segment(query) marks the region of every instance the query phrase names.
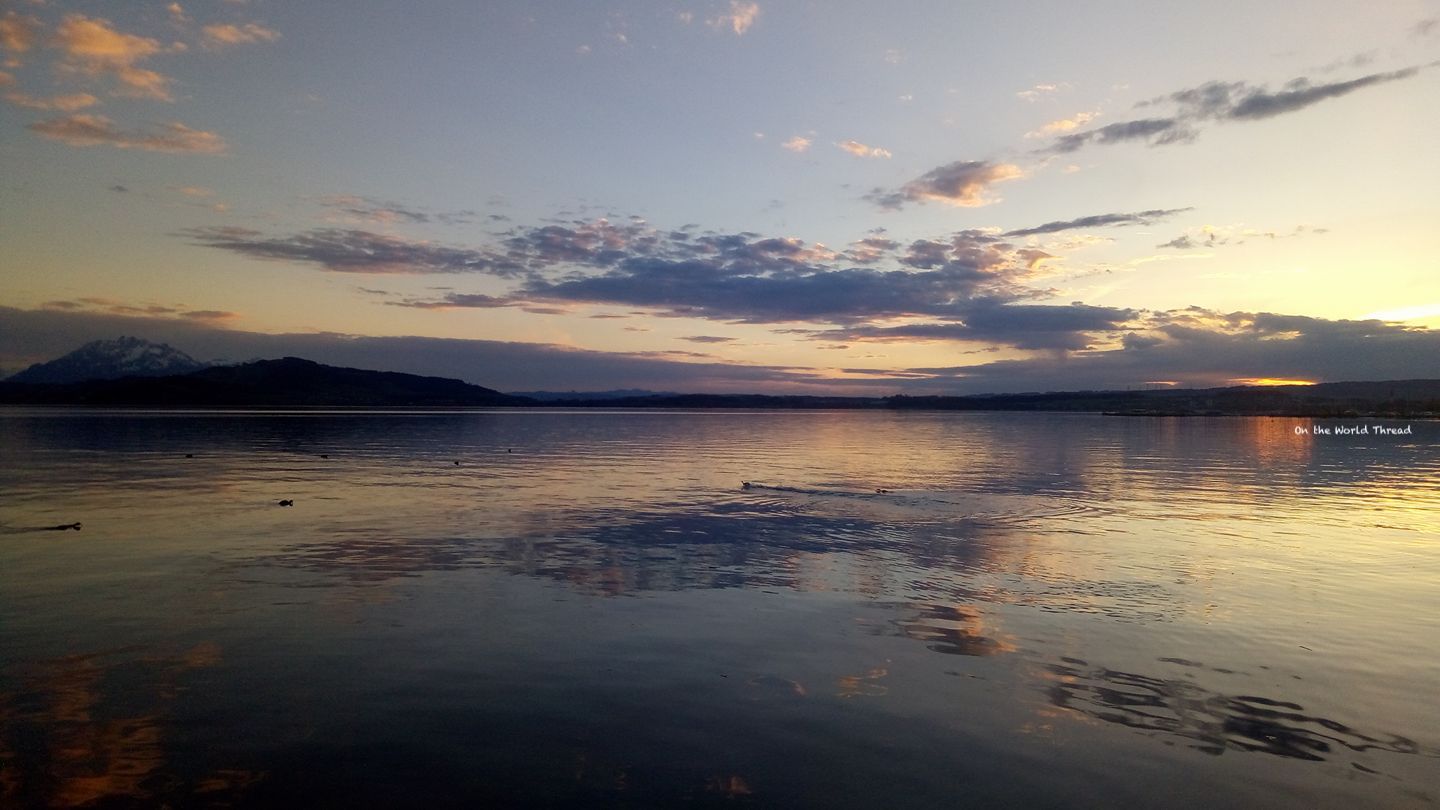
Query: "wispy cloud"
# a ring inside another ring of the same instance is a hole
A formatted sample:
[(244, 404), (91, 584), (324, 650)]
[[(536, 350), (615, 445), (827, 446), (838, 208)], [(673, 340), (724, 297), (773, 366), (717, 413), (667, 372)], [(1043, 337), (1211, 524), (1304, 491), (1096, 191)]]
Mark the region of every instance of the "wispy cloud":
[(29, 124), (27, 128), (47, 138), (73, 146), (84, 147), (107, 145), (123, 149), (138, 149), (146, 151), (220, 155), (229, 150), (225, 140), (217, 133), (194, 129), (180, 122), (170, 122), (151, 132), (120, 130), (110, 118), (101, 115), (77, 114)]
[(189, 228), (178, 234), (197, 245), (225, 250), (258, 259), (313, 264), (332, 272), (387, 274), (484, 273), (502, 276), (514, 275), (522, 270), (518, 264), (495, 252), (453, 247), (354, 229), (319, 229), (284, 237), (272, 237), (255, 230), (230, 226)]
[(278, 40), (281, 36), (279, 32), (259, 24), (251, 22), (239, 25), (233, 24), (216, 24), (204, 26), (202, 30), (204, 44), (211, 49), (244, 44), (270, 43)]
[(1062, 82), (1060, 83), (1040, 83), (1035, 85), (1028, 89), (1017, 92), (1016, 96), (1028, 102), (1034, 102), (1042, 98), (1056, 93), (1071, 86), (1067, 83)]
[(936, 168), (895, 190), (876, 189), (866, 195), (868, 199), (886, 209), (900, 209), (907, 203), (937, 202), (960, 207), (977, 207), (991, 204), (997, 200), (985, 196), (994, 184), (1023, 177), (1025, 172), (1017, 165), (984, 161), (957, 161)]
[(760, 13), (760, 5), (755, 2), (746, 2), (742, 0), (731, 0), (729, 12), (712, 17), (707, 20), (709, 25), (718, 29), (728, 29), (738, 36), (743, 35), (752, 27)]
[(1157, 245), (1158, 248), (1172, 248), (1184, 250), (1210, 248), (1230, 244), (1244, 244), (1248, 241), (1261, 239), (1269, 241), (1296, 237), (1304, 235), (1317, 235), (1327, 233), (1328, 229), (1300, 225), (1287, 232), (1281, 232), (1237, 226), (1216, 226), (1207, 225), (1196, 228), (1188, 229), (1185, 233), (1167, 242)]
[(790, 138), (781, 144), (781, 147), (790, 151), (798, 153), (802, 153), (808, 150), (814, 141), (810, 138), (796, 135)]
[(1034, 138), (1047, 137), (1071, 132), (1088, 123), (1098, 117), (1100, 113), (1096, 111), (1082, 111), (1067, 118), (1057, 119), (1042, 125), (1039, 129), (1026, 133), (1025, 138)]
[(1204, 126), (1210, 123), (1256, 121), (1302, 110), (1326, 100), (1347, 95), (1365, 88), (1409, 78), (1418, 74), (1420, 67), (1399, 70), (1375, 73), (1344, 81), (1317, 83), (1305, 77), (1296, 78), (1277, 90), (1244, 82), (1213, 82), (1179, 91), (1141, 103), (1139, 107), (1171, 106), (1174, 110), (1168, 115), (1148, 117), (1119, 122), (1095, 129), (1069, 133), (1060, 137), (1044, 152), (1069, 153), (1091, 144), (1108, 144), (1139, 141), (1155, 146), (1192, 142)]
[(175, 318), (201, 322), (217, 322), (237, 319), (240, 314), (230, 311), (202, 309), (195, 309), (182, 304), (134, 304), (108, 298), (91, 296), (72, 299), (54, 300), (43, 303), (41, 308), (69, 312), (84, 312), (171, 319)]
[(1004, 237), (1014, 237), (1047, 234), (1076, 229), (1111, 226), (1148, 225), (1194, 209), (1188, 208), (1155, 209), (1131, 213), (1113, 213), (1087, 216), (1069, 220), (1049, 222), (1038, 226), (1012, 230), (1004, 233)]
[(93, 77), (110, 76), (119, 83), (118, 94), (171, 101), (170, 78), (150, 69), (140, 67), (138, 63), (163, 51), (161, 44), (155, 39), (124, 33), (115, 29), (108, 20), (72, 13), (65, 16), (56, 30), (54, 45), (62, 51), (61, 71)]
[(387, 302), (388, 305), (411, 308), (436, 310), (459, 309), (487, 309), (519, 306), (520, 302), (508, 297), (498, 297), (482, 294), (448, 293), (438, 298), (428, 299), (410, 298)]
[(354, 195), (333, 195), (320, 198), (319, 204), (348, 216), (367, 222), (379, 224), (433, 224), (456, 225), (474, 222), (479, 214), (473, 210), (435, 212), (428, 209), (404, 205), (399, 203)]
[(25, 16), (13, 11), (7, 11), (0, 19), (0, 47), (9, 53), (4, 64), (10, 68), (20, 67), (23, 62), (22, 56), (30, 51), (37, 41), (41, 23), (38, 19), (32, 16)]
[(880, 158), (892, 158), (892, 152), (886, 148), (870, 146), (852, 139), (836, 143), (837, 148), (857, 157)]
[(1020, 349), (1073, 351), (1087, 348), (1095, 340), (1092, 335), (1117, 331), (1140, 315), (1136, 310), (1079, 304), (1059, 305), (1011, 304), (980, 300), (966, 307), (962, 318), (949, 322), (927, 322), (890, 326), (860, 326), (814, 332), (810, 338), (823, 341), (882, 342), (953, 341), (1006, 344)]
[(4, 97), (7, 102), (26, 108), (39, 110), (71, 112), (90, 107), (98, 103), (98, 98), (88, 93), (65, 94), (46, 97), (35, 97), (19, 91), (7, 93)]

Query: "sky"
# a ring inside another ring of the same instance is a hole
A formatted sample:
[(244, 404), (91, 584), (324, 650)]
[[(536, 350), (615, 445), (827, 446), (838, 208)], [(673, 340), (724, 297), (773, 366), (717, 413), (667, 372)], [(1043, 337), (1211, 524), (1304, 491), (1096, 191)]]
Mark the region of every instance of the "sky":
[(999, 392), (1440, 377), (1440, 0), (1173, 3), (965, 2), (368, 2), (0, 0), (0, 375), (55, 357), (91, 340), (130, 335), (167, 343), (204, 361), (299, 355), (325, 363), (454, 377), (505, 391), (619, 389), (872, 395)]

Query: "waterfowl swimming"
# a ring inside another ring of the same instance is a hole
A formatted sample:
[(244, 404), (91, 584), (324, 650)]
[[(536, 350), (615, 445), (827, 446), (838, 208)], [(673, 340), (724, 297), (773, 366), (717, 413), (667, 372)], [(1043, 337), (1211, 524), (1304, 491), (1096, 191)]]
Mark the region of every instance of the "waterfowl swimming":
[(293, 506), (294, 502), (293, 499), (285, 499), (278, 501), (278, 506), (286, 507)]
[(46, 530), (58, 531), (73, 530), (77, 531), (81, 530), (81, 522), (77, 522), (73, 523), (46, 527)]
[(742, 489), (751, 489), (754, 485), (750, 482), (746, 481), (742, 481)]
[(876, 488), (875, 491), (878, 494), (887, 494), (891, 493), (891, 490), (882, 488)]

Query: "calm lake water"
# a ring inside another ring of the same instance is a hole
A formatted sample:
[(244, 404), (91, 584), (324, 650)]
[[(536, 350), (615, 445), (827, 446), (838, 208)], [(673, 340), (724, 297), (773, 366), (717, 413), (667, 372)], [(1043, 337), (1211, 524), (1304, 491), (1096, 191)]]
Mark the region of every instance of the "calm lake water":
[[(142, 413), (0, 410), (0, 806), (309, 806), (1265, 807), (1420, 807), (1440, 804), (1440, 423), (1363, 421), (1370, 435), (1299, 435), (1311, 420), (1256, 418), (1161, 419), (998, 413), (488, 411), (456, 413)], [(1374, 435), (1380, 424), (1411, 435)]]

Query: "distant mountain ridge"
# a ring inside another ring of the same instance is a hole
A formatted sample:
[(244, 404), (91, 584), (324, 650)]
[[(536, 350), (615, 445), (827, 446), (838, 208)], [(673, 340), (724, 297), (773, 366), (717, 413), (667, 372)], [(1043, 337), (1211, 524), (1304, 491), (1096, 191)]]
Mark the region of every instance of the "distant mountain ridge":
[(52, 361), (36, 364), (8, 378), (7, 382), (42, 384), (61, 384), (100, 380), (111, 380), (126, 377), (158, 377), (190, 373), (206, 368), (209, 364), (198, 361), (187, 354), (166, 344), (158, 344), (135, 337), (123, 336), (115, 339), (93, 341)]
[(328, 366), (300, 358), (289, 357), (230, 366), (204, 368), (187, 374), (158, 377), (132, 376), (118, 379), (59, 384), (0, 382), (0, 402), (15, 404), (50, 404), (166, 408), (181, 407), (232, 408), (385, 407), (433, 407), (530, 405), (536, 402), (453, 379)]
[(597, 391), (550, 391), (544, 390), (507, 392), (514, 396), (524, 397), (544, 402), (561, 401), (589, 401), (662, 396), (679, 396), (678, 392), (660, 392), (643, 389), (616, 389)]

